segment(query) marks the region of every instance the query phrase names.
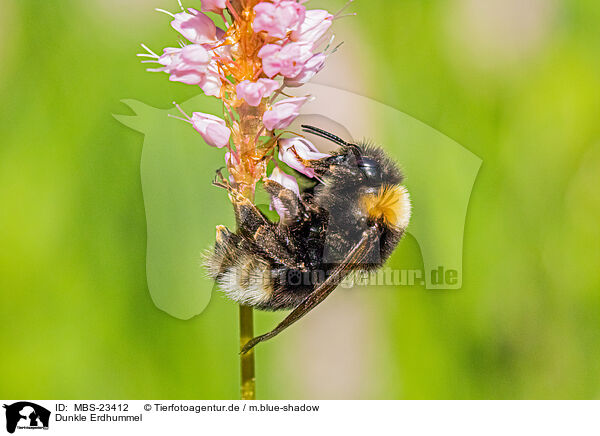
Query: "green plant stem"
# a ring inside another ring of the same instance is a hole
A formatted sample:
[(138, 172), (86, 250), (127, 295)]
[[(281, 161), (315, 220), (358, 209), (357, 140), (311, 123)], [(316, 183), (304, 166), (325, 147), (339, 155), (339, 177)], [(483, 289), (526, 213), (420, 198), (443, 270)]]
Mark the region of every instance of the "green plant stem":
[[(233, 140), (240, 155), (239, 165), (235, 169), (238, 188), (247, 199), (254, 202), (255, 185), (265, 172), (266, 160), (257, 158), (256, 141), (262, 128), (262, 116), (265, 109), (264, 105), (253, 107), (243, 103), (237, 110), (240, 119), (238, 133)], [(241, 383), (241, 400), (252, 400), (256, 399), (255, 388), (255, 364), (254, 349), (240, 355)], [(240, 305), (239, 310), (240, 334), (240, 348), (253, 338), (253, 307)]]
[[(256, 399), (255, 384), (255, 367), (254, 348), (248, 352), (240, 355), (241, 381), (241, 400), (252, 400)], [(253, 308), (249, 306), (239, 305), (239, 312), (240, 334), (240, 347), (246, 344), (253, 336)]]

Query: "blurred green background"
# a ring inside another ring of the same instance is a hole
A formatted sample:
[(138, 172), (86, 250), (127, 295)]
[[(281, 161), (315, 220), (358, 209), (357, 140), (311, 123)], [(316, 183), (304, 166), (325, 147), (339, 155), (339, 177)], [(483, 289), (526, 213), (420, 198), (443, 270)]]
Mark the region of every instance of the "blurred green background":
[[(600, 4), (596, 0), (357, 0), (351, 8), (359, 15), (337, 21), (333, 30), (345, 43), (316, 83), (335, 85), (379, 101), (415, 117), (463, 145), (484, 160), (471, 197), (465, 230), (462, 290), (428, 291), (421, 287), (340, 289), (299, 326), (257, 351), (257, 392), (261, 399), (316, 398), (599, 398), (600, 390), (600, 200), (596, 191), (600, 183)], [(0, 0), (0, 272), (1, 360), (0, 398), (228, 399), (238, 397), (237, 306), (215, 294), (203, 314), (185, 322), (163, 313), (151, 302), (146, 283), (146, 223), (140, 178), (140, 158), (144, 136), (113, 119), (112, 113), (131, 113), (119, 100), (129, 98), (162, 108), (199, 94), (193, 87), (169, 82), (164, 74), (147, 74), (135, 56), (141, 41), (156, 49), (173, 44), (177, 37), (166, 17), (153, 11), (154, 6), (176, 11), (176, 1), (118, 0), (66, 1)], [(418, 266), (421, 261), (417, 243), (408, 237), (394, 259)], [(256, 331), (266, 331), (282, 314), (257, 314)], [(311, 0), (308, 6), (337, 10), (345, 2)], [(212, 224), (199, 223), (212, 236)]]

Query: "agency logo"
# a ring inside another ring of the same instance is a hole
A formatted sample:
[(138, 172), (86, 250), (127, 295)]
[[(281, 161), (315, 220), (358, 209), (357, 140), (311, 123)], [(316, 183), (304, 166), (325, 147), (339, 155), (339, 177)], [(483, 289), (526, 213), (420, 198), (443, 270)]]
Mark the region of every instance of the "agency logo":
[(49, 425), (50, 416), (51, 412), (43, 407), (31, 402), (22, 401), (7, 405), (2, 405), (6, 410), (6, 430), (10, 433), (14, 433), (16, 429), (42, 429), (47, 430)]

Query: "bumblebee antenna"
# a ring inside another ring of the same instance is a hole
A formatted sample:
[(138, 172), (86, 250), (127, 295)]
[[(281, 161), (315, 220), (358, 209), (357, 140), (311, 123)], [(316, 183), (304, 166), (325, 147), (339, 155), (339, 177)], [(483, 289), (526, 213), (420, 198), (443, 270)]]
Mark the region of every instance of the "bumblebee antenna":
[(307, 125), (301, 125), (304, 131), (321, 137), (329, 140), (339, 145), (347, 147), (351, 149), (356, 159), (356, 162), (359, 168), (364, 172), (362, 169), (363, 165), (363, 160), (360, 148), (355, 144), (349, 143), (345, 141), (339, 137), (331, 133), (319, 128), (313, 126)]
[(301, 125), (301, 126), (305, 132), (313, 134), (329, 140), (339, 145), (347, 146), (351, 145), (339, 137), (331, 133), (319, 128), (313, 126), (307, 125)]

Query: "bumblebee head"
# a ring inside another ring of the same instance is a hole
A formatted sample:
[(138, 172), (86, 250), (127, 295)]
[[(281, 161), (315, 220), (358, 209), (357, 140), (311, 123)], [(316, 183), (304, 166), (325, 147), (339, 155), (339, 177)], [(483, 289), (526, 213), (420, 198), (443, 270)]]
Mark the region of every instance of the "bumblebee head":
[(402, 184), (403, 175), (393, 160), (389, 158), (382, 148), (365, 143), (347, 143), (337, 136), (312, 126), (303, 126), (306, 131), (336, 142), (340, 147), (329, 157), (322, 159), (314, 168), (323, 181), (319, 201), (323, 207), (332, 211), (338, 216), (348, 221), (348, 226), (357, 225), (361, 228), (375, 225), (401, 231), (407, 227), (411, 214), (411, 205), (409, 193)]
[(392, 160), (387, 156), (383, 150), (379, 147), (363, 143), (357, 144), (348, 144), (338, 149), (328, 160), (331, 172), (336, 172), (345, 176), (343, 177), (356, 187), (357, 183), (364, 186), (378, 187), (385, 184), (390, 185), (400, 184), (403, 179), (403, 175)]

